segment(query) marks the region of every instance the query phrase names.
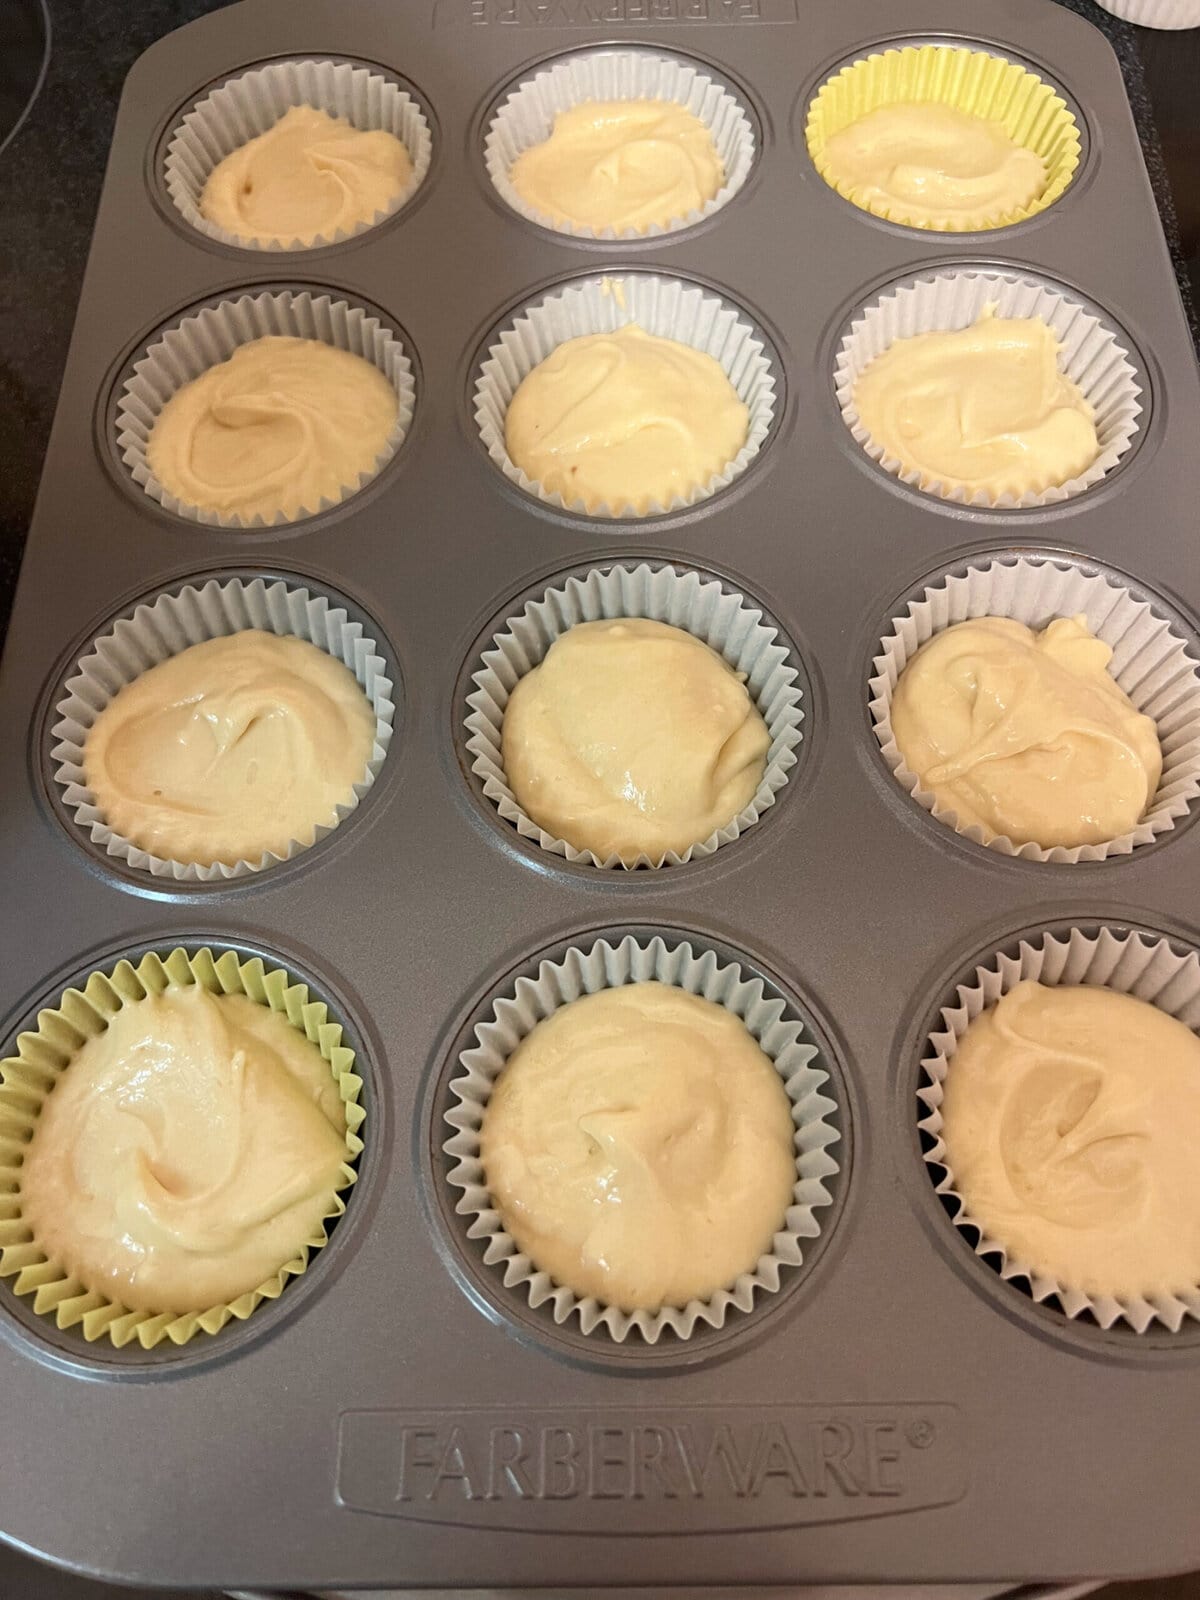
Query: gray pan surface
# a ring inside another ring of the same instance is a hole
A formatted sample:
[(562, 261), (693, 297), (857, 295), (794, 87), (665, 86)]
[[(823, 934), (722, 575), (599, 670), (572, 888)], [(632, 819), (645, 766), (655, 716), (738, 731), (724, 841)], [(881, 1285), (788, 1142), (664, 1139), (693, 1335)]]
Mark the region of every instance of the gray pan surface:
[[(361, 1048), (370, 1121), (359, 1183), (329, 1246), (274, 1307), (178, 1353), (89, 1347), (0, 1288), (0, 1528), (9, 1541), (83, 1572), (154, 1583), (272, 1588), (552, 1586), (1059, 1579), (1166, 1572), (1200, 1564), (1200, 1331), (1101, 1332), (1033, 1302), (977, 1258), (943, 1213), (919, 1154), (915, 1094), (921, 1040), (955, 976), (1023, 930), (1104, 920), (1197, 941), (1200, 829), (1187, 824), (1129, 858), (1093, 866), (1039, 867), (967, 845), (919, 811), (884, 769), (867, 722), (867, 662), (899, 596), (971, 555), (1020, 548), (1061, 551), (1124, 574), (1191, 622), (1200, 601), (1194, 530), (1200, 495), (1200, 389), (1194, 357), (1115, 57), (1089, 24), (1040, 0), (853, 0), (798, 7), (790, 0), (248, 0), (155, 44), (129, 75), (0, 682), (1, 1044), (72, 979), (129, 949), (214, 942), (278, 956), (331, 1001)], [(840, 1106), (842, 1172), (812, 1257), (759, 1312), (691, 1342), (621, 1347), (562, 1328), (508, 1294), (457, 1230), (440, 1155), (445, 1073), (490, 991), (544, 950), (623, 930), (681, 933), (763, 972), (816, 1031)], [(50, 805), (41, 720), (61, 675), (100, 625), (149, 591), (215, 572), (289, 574), (345, 594), (375, 621), (398, 669), (399, 727), (382, 778), (349, 822), (293, 864), (231, 889), (174, 890), (95, 860)], [(794, 643), (806, 688), (802, 757), (778, 803), (751, 832), (704, 863), (632, 875), (568, 867), (516, 838), (465, 778), (458, 732), (463, 676), (489, 623), (558, 574), (620, 559), (668, 559), (715, 574), (766, 608)], [(550, 283), (641, 267), (716, 286), (764, 328), (781, 361), (787, 396), (777, 434), (731, 490), (686, 513), (616, 526), (542, 508), (506, 484), (480, 448), (467, 403), (476, 349), (500, 317)], [(1101, 305), (1131, 336), (1148, 384), (1150, 411), (1137, 452), (1096, 490), (1042, 513), (969, 512), (907, 491), (872, 467), (839, 420), (830, 355), (848, 315), (879, 286), (930, 265), (984, 261), (1040, 271)], [(188, 307), (255, 284), (325, 286), (381, 307), (416, 356), (419, 400), (410, 438), (376, 483), (326, 516), (272, 533), (225, 533), (169, 518), (121, 474), (105, 433), (112, 383), (154, 330)], [(675, 50), (710, 65), (757, 115), (762, 153), (745, 191), (702, 226), (633, 245), (583, 243), (537, 231), (501, 206), (481, 163), (483, 117), (502, 87), (547, 56), (613, 41)], [(1070, 94), (1085, 123), (1085, 161), (1062, 201), (1018, 228), (967, 237), (898, 230), (846, 205), (814, 173), (803, 146), (804, 109), (832, 65), (883, 41), (943, 37), (982, 42), (1031, 62)], [(413, 83), (434, 124), (435, 164), (420, 194), (396, 219), (338, 248), (288, 257), (235, 252), (188, 231), (156, 188), (162, 144), (180, 112), (215, 80), (270, 57), (309, 52), (379, 62)]]

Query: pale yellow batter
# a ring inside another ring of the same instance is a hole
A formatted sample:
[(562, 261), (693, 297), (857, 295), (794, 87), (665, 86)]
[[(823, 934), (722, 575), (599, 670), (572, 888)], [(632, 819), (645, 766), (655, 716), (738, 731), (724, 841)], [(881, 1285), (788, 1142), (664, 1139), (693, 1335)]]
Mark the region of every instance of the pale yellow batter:
[(236, 149), (212, 170), (201, 194), (199, 208), (204, 218), (256, 245), (307, 246), (370, 221), (387, 209), (412, 179), (413, 164), (403, 143), (387, 130), (360, 131), (344, 119), (307, 105), (290, 107), (269, 130)]
[(698, 211), (717, 194), (724, 181), (723, 165), (708, 128), (688, 109), (668, 101), (632, 100), (578, 104), (557, 114), (549, 138), (521, 153), (510, 170), (510, 179), (519, 196), (542, 216), (557, 224), (572, 224), (593, 230), (643, 233), (653, 226), (666, 226)]
[(539, 1268), (576, 1293), (627, 1310), (684, 1305), (693, 1298), (705, 1300), (754, 1268), (784, 1222), (795, 1181), (792, 1119), (780, 1076), (740, 1020), (722, 1007), (661, 983), (647, 982), (598, 992), (561, 1008), (536, 1026), (510, 1058), (485, 1109), (480, 1138), (488, 1189), (507, 1231)]
[(1046, 185), (1045, 163), (1039, 154), (1016, 143), (1000, 122), (988, 120), (945, 104), (900, 102), (871, 111), (826, 140), (826, 178), (861, 205), (905, 225), (937, 230), (967, 231), (985, 228), (1034, 202)]
[(198, 986), (177, 988), (126, 1006), (75, 1054), (43, 1105), (19, 1173), (20, 1212), (40, 1248), (88, 1287), (129, 1308), (151, 1312), (200, 1312), (264, 1284), (320, 1230), (346, 1157), (345, 1118), (336, 1081), (317, 1047), (285, 1020), (242, 995), (214, 996)]
[(249, 630), (192, 646), (134, 679), (101, 711), (87, 737), (83, 762), (86, 782), (111, 829), (139, 847), (158, 856), (191, 863), (258, 861), (266, 851), (285, 855), (292, 839), (311, 844), (318, 825), (334, 825), (337, 805), (351, 802), (354, 786), (366, 776), (377, 719), (349, 668), (305, 640)]
[(640, 515), (678, 499), (689, 499), (735, 458), (747, 440), (750, 414), (715, 358), (676, 341), (648, 334), (632, 323), (614, 333), (588, 335), (565, 341), (523, 379), (510, 403), (504, 427), (508, 457), (548, 494), (558, 493), (568, 505), (581, 501), (587, 511), (631, 509)]
[(188, 506), (270, 523), (280, 516), (289, 520), (318, 510), (322, 501), (338, 502), (373, 471), (398, 417), (398, 398), (388, 379), (367, 360), (314, 339), (269, 335), (237, 348), (229, 359), (210, 368), (170, 397), (154, 424), (145, 449), (150, 470), (169, 493)]
[(897, 340), (865, 369), (855, 384), (853, 398), (863, 425), (885, 454), (898, 460), (903, 474), (918, 473), (920, 486), (948, 495), (960, 489), (997, 498), (1037, 493), (1065, 483), (1085, 472), (1100, 453), (1093, 410), (1077, 385), (1057, 369), (1059, 340), (1041, 319), (996, 319), (990, 307), (975, 325), (955, 332), (929, 332)]
[(1151, 1004), (1103, 988), (1022, 983), (971, 1024), (950, 1064), (942, 1110), (947, 1163), (974, 1222), (1022, 1263), (1086, 1293), (1118, 1297), (1194, 1291), (1200, 1282), (1200, 1190), (1195, 1149), (1200, 1120), (1200, 1037)]
[(614, 855), (631, 865), (641, 853), (658, 862), (667, 851), (682, 853), (730, 821), (750, 802), (762, 778), (771, 737), (741, 678), (713, 649), (686, 631), (645, 618), (579, 623), (555, 641), (542, 663), (519, 680), (505, 709), (501, 753), (508, 782), (520, 806), (545, 831), (605, 860)]
[(1039, 634), (1013, 619), (988, 617), (956, 624), (930, 639), (908, 664), (897, 683), (891, 710), (893, 733), (905, 762), (943, 807), (956, 813), (960, 826), (980, 825), (988, 836), (1002, 835), (1016, 843), (1071, 847), (1109, 841), (1135, 828), (1158, 788), (1162, 758), (1155, 720), (1139, 712), (1109, 673), (1112, 649), (1091, 634), (1082, 616), (1056, 619)]

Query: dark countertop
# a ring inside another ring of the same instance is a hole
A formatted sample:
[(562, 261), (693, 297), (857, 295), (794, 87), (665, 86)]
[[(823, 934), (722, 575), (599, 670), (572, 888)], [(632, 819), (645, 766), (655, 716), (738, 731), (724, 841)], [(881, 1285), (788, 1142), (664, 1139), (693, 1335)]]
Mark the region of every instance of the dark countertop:
[[(192, 18), (220, 8), (219, 0), (50, 0), (55, 38), (48, 78), (29, 119), (0, 159), (0, 639), (6, 625), (68, 345), (120, 89), (130, 65), (151, 42)], [(1090, 0), (1060, 0), (1105, 30), (1121, 61), (1194, 332), (1200, 334), (1192, 296), (1200, 290), (1200, 32), (1182, 35), (1149, 33), (1112, 18)], [(0, 1546), (0, 1594), (7, 1600), (82, 1600), (135, 1592), (94, 1586), (38, 1567)], [(1104, 1592), (1144, 1600), (1200, 1600), (1200, 1579), (1177, 1579)], [(104, 535), (87, 527), (88, 507), (79, 505), (80, 537)]]

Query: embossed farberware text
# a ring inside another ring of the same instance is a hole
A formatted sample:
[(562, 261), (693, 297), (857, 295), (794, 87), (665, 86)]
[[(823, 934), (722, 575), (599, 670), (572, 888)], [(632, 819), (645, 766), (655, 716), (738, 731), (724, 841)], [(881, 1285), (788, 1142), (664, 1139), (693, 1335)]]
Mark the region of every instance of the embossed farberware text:
[(792, 23), (797, 20), (794, 0), (441, 0), (434, 17), (439, 26), (464, 22), (476, 27), (499, 26), (536, 29), (559, 27), (605, 27), (622, 24), (643, 24), (653, 26), (670, 23), (727, 25)]
[(712, 1508), (709, 1526), (720, 1526), (723, 1506), (731, 1508), (730, 1526), (765, 1526), (883, 1515), (952, 1502), (964, 1491), (956, 1414), (950, 1406), (909, 1404), (901, 1406), (682, 1407), (666, 1411), (348, 1411), (340, 1417), (336, 1491), (342, 1504), (353, 1509), (420, 1520), (552, 1528), (573, 1525), (577, 1503), (588, 1503), (588, 1524), (615, 1533), (662, 1528), (673, 1504), (682, 1507), (702, 1501)]

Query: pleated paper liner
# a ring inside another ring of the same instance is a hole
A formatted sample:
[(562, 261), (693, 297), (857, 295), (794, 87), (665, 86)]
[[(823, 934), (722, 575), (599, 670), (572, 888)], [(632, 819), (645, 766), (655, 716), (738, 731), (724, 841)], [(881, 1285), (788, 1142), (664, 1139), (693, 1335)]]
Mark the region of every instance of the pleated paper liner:
[[(964, 266), (923, 275), (886, 290), (854, 316), (835, 356), (834, 382), (843, 420), (857, 442), (884, 471), (927, 494), (965, 504), (1003, 508), (1045, 506), (1071, 498), (1098, 484), (1129, 452), (1142, 425), (1143, 383), (1131, 358), (1128, 337), (1051, 280), (1020, 269), (975, 269)], [(1084, 473), (1040, 492), (993, 497), (983, 491), (948, 486), (934, 476), (908, 469), (871, 436), (860, 417), (853, 397), (857, 381), (870, 364), (898, 340), (933, 331), (957, 331), (974, 325), (992, 307), (997, 318), (1037, 318), (1046, 323), (1061, 343), (1057, 366), (1078, 386), (1092, 407), (1100, 452)]]
[(1140, 26), (1163, 30), (1179, 30), (1200, 27), (1200, 0), (1097, 0), (1103, 9), (1118, 17)]
[[(571, 947), (560, 960), (541, 962), (536, 978), (522, 977), (496, 1000), (491, 1013), (476, 1029), (476, 1044), (461, 1054), (462, 1073), (449, 1082), (454, 1102), (444, 1116), (453, 1131), (442, 1148), (453, 1162), (446, 1181), (461, 1193), (454, 1209), (468, 1219), (467, 1237), (482, 1242), (484, 1264), (533, 1309), (547, 1305), (557, 1325), (576, 1317), (582, 1334), (606, 1334), (619, 1344), (633, 1337), (653, 1346), (667, 1331), (685, 1341), (701, 1326), (720, 1330), (734, 1313), (750, 1313), (759, 1297), (778, 1292), (789, 1270), (803, 1264), (806, 1242), (821, 1234), (821, 1210), (834, 1200), (827, 1183), (840, 1170), (834, 1148), (841, 1135), (831, 1119), (839, 1108), (827, 1090), (829, 1077), (799, 1021), (788, 1017), (783, 1000), (767, 998), (762, 982), (709, 951), (696, 952), (688, 942), (670, 943), (657, 935), (643, 944), (631, 935), (614, 944), (602, 939), (587, 948)], [(641, 981), (661, 981), (723, 1006), (741, 1019), (780, 1074), (792, 1108), (796, 1172), (792, 1201), (770, 1245), (752, 1269), (705, 1301), (691, 1300), (686, 1306), (628, 1312), (576, 1294), (554, 1280), (516, 1246), (491, 1202), (480, 1157), (479, 1133), (494, 1084), (514, 1050), (541, 1020), (582, 995)]]
[[(377, 641), (333, 599), (298, 583), (260, 578), (213, 579), (160, 594), (107, 626), (78, 661), (55, 707), (50, 756), (63, 804), (79, 829), (109, 858), (173, 883), (201, 883), (239, 880), (290, 860), (333, 831), (354, 810), (377, 778), (387, 753), (395, 722), (394, 685)], [(250, 629), (306, 640), (349, 668), (376, 714), (374, 743), (363, 774), (331, 823), (317, 823), (306, 838), (292, 840), (285, 853), (265, 852), (254, 860), (201, 864), (157, 856), (112, 829), (87, 785), (84, 758), (87, 736), (99, 715), (124, 687), (159, 663), (203, 641), (232, 635)]]
[[(410, 201), (428, 171), (432, 155), (432, 137), (427, 119), (412, 94), (386, 74), (347, 62), (302, 58), (272, 63), (231, 78), (195, 104), (175, 127), (164, 160), (164, 184), (178, 212), (191, 226), (212, 239), (237, 248), (285, 253), (337, 244), (378, 225)], [(401, 141), (413, 165), (411, 178), (386, 207), (351, 229), (339, 229), (305, 244), (297, 239), (288, 244), (242, 236), (223, 228), (201, 215), (200, 202), (207, 179), (223, 159), (275, 125), (290, 108), (306, 105), (345, 120), (361, 132), (386, 131)]]
[[(809, 107), (805, 132), (808, 151), (818, 172), (836, 191), (858, 208), (900, 224), (939, 231), (972, 232), (1010, 226), (1040, 213), (1062, 196), (1080, 165), (1080, 130), (1062, 94), (1027, 67), (986, 50), (927, 44), (893, 48), (855, 60), (825, 81)], [(856, 185), (833, 179), (825, 149), (830, 138), (875, 110), (898, 102), (937, 103), (1002, 124), (1015, 143), (1040, 155), (1046, 167), (1046, 183), (1037, 198), (1025, 206), (1001, 211), (968, 228), (951, 221), (938, 224), (913, 223), (899, 206), (867, 197)]]
[[(494, 188), (514, 211), (538, 226), (577, 237), (616, 240), (668, 234), (690, 226), (718, 211), (742, 189), (756, 160), (755, 133), (749, 118), (733, 93), (687, 59), (657, 51), (605, 49), (578, 53), (550, 64), (521, 82), (500, 104), (490, 122), (485, 141), (485, 163)], [(548, 139), (557, 114), (584, 102), (655, 100), (676, 103), (692, 113), (708, 128), (724, 169), (724, 181), (717, 193), (700, 208), (662, 225), (616, 231), (560, 222), (539, 212), (518, 193), (509, 176), (513, 164), (526, 150)]]
[(938, 1193), (957, 1207), (953, 1225), (976, 1236), (974, 1249), (1004, 1280), (1025, 1279), (1034, 1302), (1053, 1302), (1069, 1320), (1088, 1313), (1104, 1330), (1121, 1323), (1140, 1334), (1157, 1325), (1178, 1333), (1188, 1318), (1200, 1320), (1200, 1286), (1185, 1294), (1164, 1292), (1124, 1298), (1088, 1294), (1076, 1286), (1038, 1272), (994, 1238), (968, 1210), (956, 1186), (951, 1160), (942, 1136), (942, 1107), (946, 1080), (953, 1071), (954, 1054), (970, 1023), (1025, 979), (1048, 985), (1097, 985), (1148, 1001), (1194, 1030), (1200, 1029), (1200, 959), (1193, 950), (1183, 954), (1166, 939), (1106, 926), (1093, 935), (1076, 928), (1063, 935), (1048, 933), (1021, 941), (1016, 955), (998, 953), (957, 986), (956, 997), (941, 1009), (941, 1024), (927, 1041), (922, 1062), (924, 1077), (918, 1089), (920, 1128), (929, 1137), (925, 1160)]
[[(137, 484), (167, 511), (193, 522), (230, 529), (276, 527), (318, 514), (340, 504), (376, 477), (399, 448), (411, 423), (416, 399), (412, 365), (398, 337), (371, 311), (318, 291), (283, 290), (243, 295), (190, 313), (160, 334), (136, 362), (118, 397), (115, 422), (117, 453)], [(159, 415), (172, 395), (210, 368), (230, 358), (238, 347), (272, 335), (316, 340), (364, 358), (386, 377), (398, 396), (398, 415), (385, 445), (371, 467), (341, 489), (337, 497), (303, 508), (292, 518), (279, 512), (268, 525), (260, 515), (251, 520), (177, 500), (151, 473), (146, 457), (147, 441)]]
[[(604, 869), (675, 866), (708, 856), (746, 832), (775, 801), (796, 761), (802, 734), (801, 693), (787, 643), (744, 596), (724, 592), (719, 582), (667, 566), (656, 568), (645, 564), (592, 570), (582, 577), (570, 577), (530, 602), (493, 638), (472, 678), (473, 690), (467, 699), (466, 748), (485, 795), (518, 833), (556, 856)], [(643, 854), (630, 863), (615, 854), (603, 859), (545, 831), (524, 812), (509, 786), (504, 770), (501, 741), (505, 710), (516, 683), (543, 660), (551, 645), (577, 623), (624, 617), (648, 618), (680, 628), (707, 643), (741, 675), (771, 735), (765, 770), (751, 802), (725, 825), (682, 852), (673, 851), (654, 859)]]
[[(508, 480), (546, 504), (600, 518), (641, 518), (699, 503), (734, 481), (758, 455), (770, 432), (775, 418), (777, 380), (774, 361), (763, 339), (743, 313), (714, 294), (674, 277), (634, 271), (579, 281), (522, 310), (516, 318), (493, 336), (474, 383), (474, 414), (487, 453)], [(747, 440), (733, 460), (690, 495), (638, 511), (629, 503), (587, 509), (581, 500), (566, 503), (558, 493), (549, 494), (510, 459), (505, 442), (505, 419), (509, 405), (522, 380), (564, 341), (589, 334), (612, 333), (633, 322), (645, 332), (687, 345), (716, 359), (750, 413)]]
[[(19, 1035), (15, 1053), (0, 1063), (0, 1277), (11, 1280), (15, 1294), (31, 1297), (35, 1313), (52, 1319), (60, 1330), (78, 1329), (88, 1343), (106, 1339), (119, 1348), (136, 1340), (147, 1351), (166, 1341), (182, 1346), (200, 1333), (215, 1334), (232, 1319), (245, 1320), (266, 1300), (276, 1300), (290, 1279), (304, 1274), (312, 1255), (327, 1243), (327, 1227), (347, 1209), (343, 1193), (356, 1181), (355, 1163), (363, 1148), (362, 1129), (365, 1113), (359, 1102), (362, 1081), (355, 1071), (355, 1051), (342, 1043), (342, 1028), (323, 1001), (311, 999), (307, 985), (257, 958), (242, 960), (235, 951), (200, 950), (193, 955), (178, 947), (164, 957), (151, 953), (134, 965), (122, 959), (111, 970), (92, 972), (82, 987), (65, 990), (55, 1007), (39, 1012), (36, 1029)], [(76, 1278), (64, 1264), (47, 1256), (22, 1220), (20, 1168), (42, 1104), (85, 1041), (103, 1032), (115, 1013), (169, 987), (199, 984), (212, 994), (240, 994), (280, 1015), (319, 1048), (337, 1083), (346, 1114), (346, 1154), (322, 1224), (269, 1279), (233, 1300), (192, 1313), (154, 1313), (127, 1308)]]
[[(972, 841), (1003, 854), (1046, 863), (1096, 862), (1123, 855), (1173, 830), (1200, 798), (1200, 664), (1192, 653), (1196, 645), (1177, 631), (1177, 626), (1109, 574), (1093, 572), (1062, 558), (1004, 555), (982, 561), (930, 583), (919, 598), (909, 601), (905, 613), (891, 618), (879, 646), (868, 687), (872, 725), (886, 763), (901, 786), (935, 818)], [(1156, 722), (1163, 755), (1161, 779), (1145, 814), (1134, 829), (1109, 841), (1072, 847), (1019, 844), (976, 825), (962, 826), (953, 810), (941, 807), (904, 761), (891, 726), (891, 704), (896, 685), (907, 664), (931, 637), (962, 621), (984, 617), (1008, 617), (1039, 631), (1056, 618), (1083, 613), (1092, 632), (1114, 650), (1109, 672), (1138, 709)]]

